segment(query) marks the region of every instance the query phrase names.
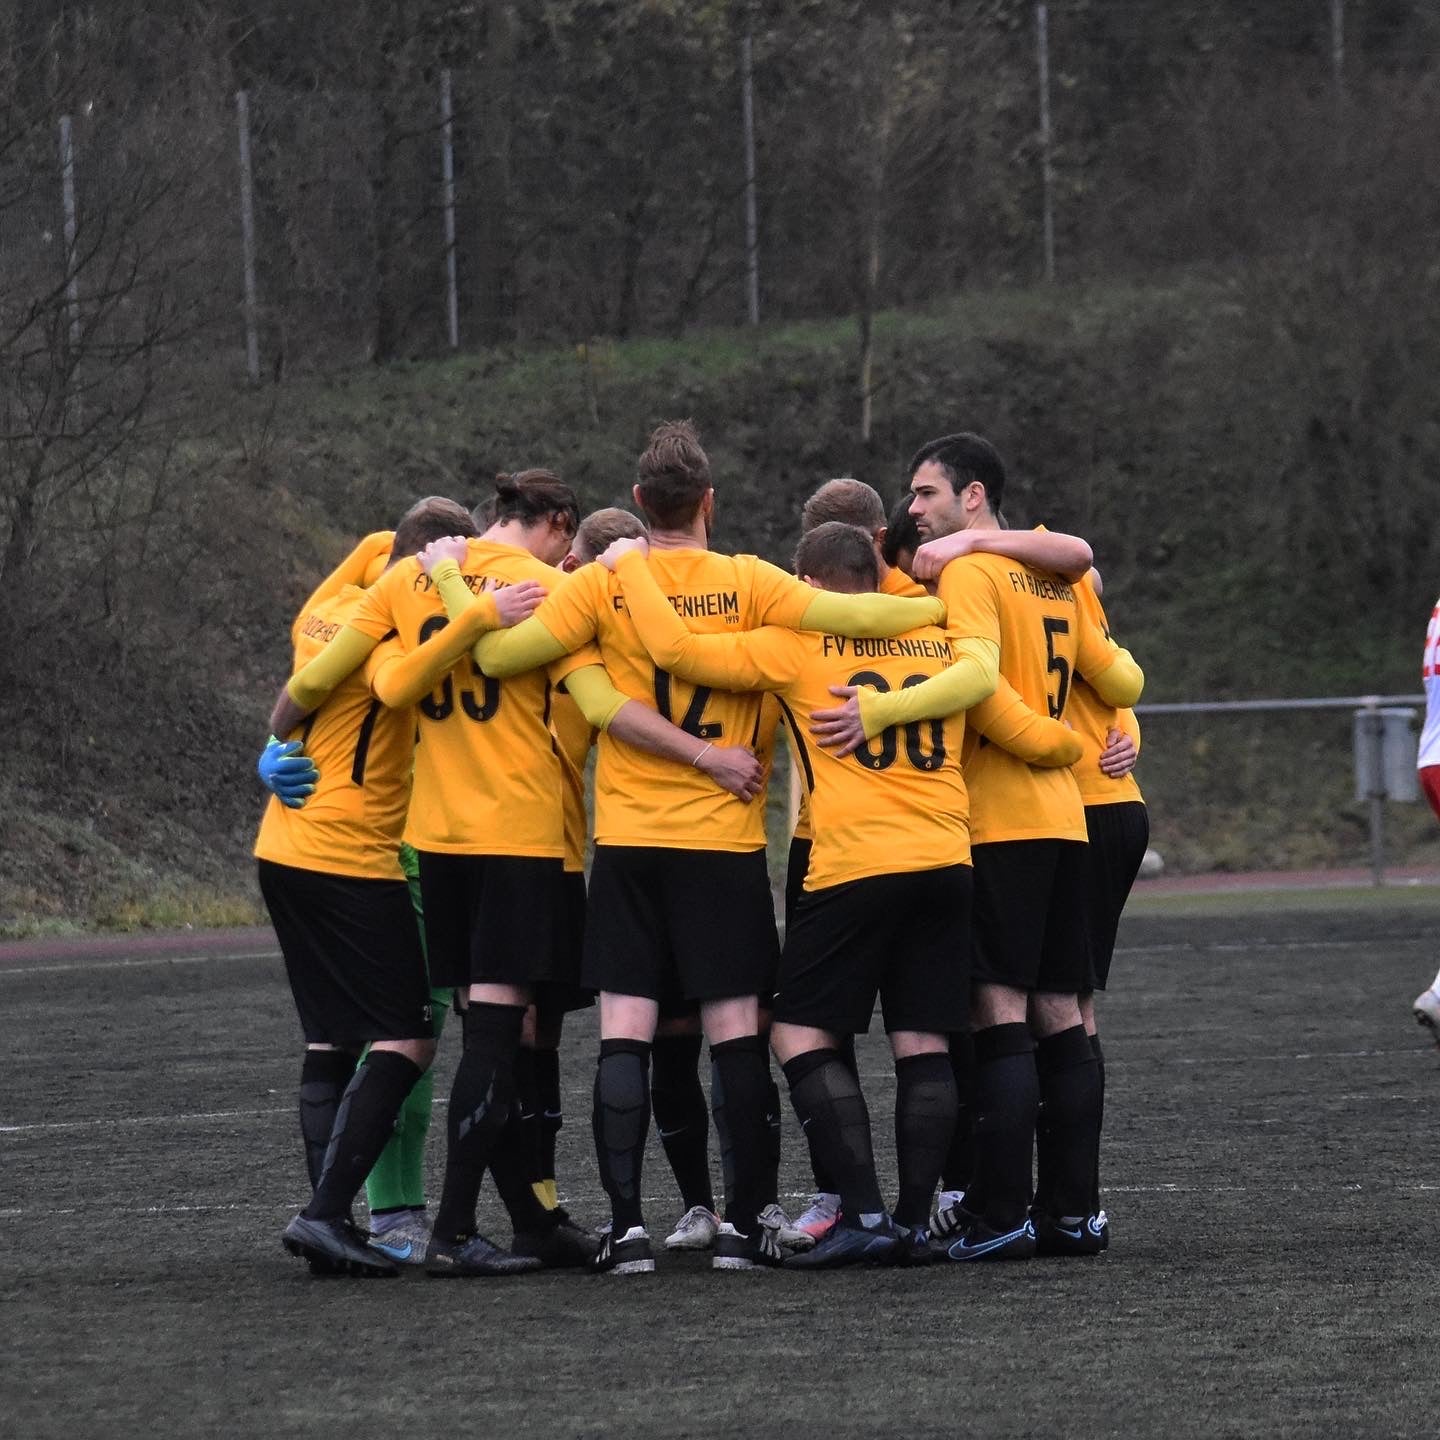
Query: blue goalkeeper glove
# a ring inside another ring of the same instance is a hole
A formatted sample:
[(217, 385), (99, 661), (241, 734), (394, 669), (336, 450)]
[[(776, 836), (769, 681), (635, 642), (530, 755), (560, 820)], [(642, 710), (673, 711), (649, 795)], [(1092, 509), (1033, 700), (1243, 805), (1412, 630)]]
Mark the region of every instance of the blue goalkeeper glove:
[(288, 808), (301, 808), (315, 789), (319, 778), (319, 773), (312, 758), (303, 753), (302, 741), (282, 742), (271, 736), (257, 763), (257, 772), (263, 784)]

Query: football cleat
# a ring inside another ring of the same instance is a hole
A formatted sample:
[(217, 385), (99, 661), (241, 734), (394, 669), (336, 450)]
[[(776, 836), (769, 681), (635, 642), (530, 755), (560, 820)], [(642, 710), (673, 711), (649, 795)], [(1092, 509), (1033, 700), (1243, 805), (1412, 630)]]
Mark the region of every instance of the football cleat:
[(810, 1250), (788, 1256), (784, 1262), (785, 1268), (802, 1269), (836, 1268), (858, 1264), (893, 1264), (900, 1258), (904, 1236), (887, 1215), (882, 1217), (880, 1223), (872, 1227), (852, 1225), (842, 1214), (829, 1233)]
[(594, 1273), (632, 1274), (651, 1273), (656, 1269), (649, 1233), (641, 1226), (632, 1226), (617, 1240), (611, 1230), (603, 1236), (598, 1252), (589, 1264)]
[(900, 1246), (894, 1262), (903, 1266), (929, 1265), (940, 1257), (932, 1244), (930, 1232), (924, 1226), (908, 1227), (900, 1226), (897, 1222), (896, 1228), (900, 1235)]
[(430, 1238), (430, 1228), (423, 1210), (416, 1210), (382, 1233), (370, 1235), (369, 1247), (397, 1265), (419, 1267), (424, 1265)]
[(783, 1258), (776, 1231), (762, 1224), (757, 1225), (752, 1235), (741, 1234), (731, 1223), (724, 1222), (719, 1225), (713, 1249), (711, 1268), (715, 1270), (747, 1270), (780, 1266)]
[(704, 1206), (693, 1206), (677, 1221), (674, 1231), (664, 1239), (666, 1248), (672, 1250), (707, 1250), (712, 1247), (721, 1224), (718, 1216)]
[(595, 1259), (600, 1244), (592, 1235), (570, 1222), (568, 1217), (544, 1231), (516, 1232), (512, 1249), (513, 1255), (535, 1257), (546, 1268), (571, 1268), (587, 1266)]
[(1416, 1021), (1428, 1030), (1432, 1039), (1440, 1046), (1440, 995), (1433, 986), (1415, 999), (1412, 1008)]
[(818, 1191), (813, 1197), (809, 1206), (794, 1222), (794, 1228), (808, 1235), (814, 1243), (822, 1239), (835, 1227), (840, 1208), (840, 1198), (838, 1194)]
[(793, 1222), (780, 1205), (773, 1202), (760, 1211), (758, 1218), (760, 1225), (773, 1234), (780, 1247), (787, 1250), (810, 1249), (816, 1242), (816, 1237)]
[(1109, 1238), (1108, 1217), (1103, 1209), (1089, 1216), (1056, 1218), (1041, 1211), (1032, 1211), (1031, 1217), (1036, 1239), (1036, 1254), (1050, 1256), (1088, 1256), (1101, 1253), (1108, 1248)]
[(369, 1248), (363, 1235), (347, 1218), (312, 1219), (298, 1214), (288, 1224), (282, 1234), (282, 1246), (288, 1253), (308, 1260), (313, 1275), (345, 1275), (368, 1278), (394, 1278), (400, 1273), (394, 1263)]
[(446, 1241), (432, 1235), (425, 1259), (426, 1274), (434, 1278), (499, 1277), (531, 1272), (543, 1268), (541, 1259), (532, 1255), (509, 1254), (482, 1235), (477, 1234), (464, 1239)]
[(1021, 1226), (1006, 1232), (996, 1231), (978, 1219), (972, 1219), (968, 1226), (949, 1244), (946, 1253), (951, 1260), (963, 1262), (978, 1261), (1022, 1260), (1032, 1258), (1036, 1252), (1036, 1231), (1028, 1216)]

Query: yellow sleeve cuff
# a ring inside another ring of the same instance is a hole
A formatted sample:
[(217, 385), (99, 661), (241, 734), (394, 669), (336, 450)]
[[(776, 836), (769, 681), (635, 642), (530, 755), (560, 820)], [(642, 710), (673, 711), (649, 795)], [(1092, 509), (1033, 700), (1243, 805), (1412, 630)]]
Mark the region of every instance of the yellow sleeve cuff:
[(802, 616), (798, 629), (809, 631), (827, 632), (857, 639), (894, 637), (925, 625), (945, 623), (945, 605), (935, 597), (909, 598), (876, 593), (848, 594), (817, 590)]
[(1105, 703), (1118, 709), (1134, 707), (1143, 693), (1144, 673), (1126, 649), (1117, 647), (1113, 660), (1107, 668), (1095, 676), (1086, 675), (1085, 679)]
[(291, 678), (286, 687), (287, 694), (307, 714), (321, 704), (340, 683), (360, 666), (375, 648), (378, 641), (352, 626), (343, 627), (326, 648)]
[(629, 698), (614, 688), (604, 665), (589, 665), (572, 672), (565, 678), (565, 688), (589, 724), (599, 731), (605, 732)]
[(859, 693), (860, 716), (867, 740), (873, 738), (889, 727), (921, 720), (938, 719), (969, 709), (994, 692), (998, 681), (999, 647), (989, 640), (971, 638), (951, 643), (957, 658), (946, 670), (918, 685), (884, 693), (864, 688)]

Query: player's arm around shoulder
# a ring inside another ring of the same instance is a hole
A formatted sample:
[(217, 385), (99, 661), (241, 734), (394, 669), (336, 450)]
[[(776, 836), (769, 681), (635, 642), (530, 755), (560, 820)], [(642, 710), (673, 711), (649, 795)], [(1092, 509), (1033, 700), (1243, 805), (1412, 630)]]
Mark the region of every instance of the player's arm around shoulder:
[(485, 675), (503, 679), (547, 665), (593, 641), (597, 634), (599, 607), (604, 603), (603, 582), (595, 573), (596, 567), (588, 564), (570, 574), (557, 577), (557, 582), (534, 612), (509, 628), (497, 630), (482, 636), (473, 649), (474, 660)]
[(792, 645), (799, 637), (778, 627), (716, 635), (700, 635), (691, 631), (665, 596), (648, 565), (644, 538), (624, 538), (613, 543), (599, 561), (614, 572), (639, 637), (657, 666), (692, 683), (739, 691), (780, 689), (793, 677), (798, 663)]
[(1082, 741), (1075, 731), (1060, 721), (1032, 710), (1009, 682), (1001, 675), (995, 693), (968, 712), (967, 724), (986, 739), (1029, 764), (1045, 768), (1059, 768), (1076, 764), (1083, 752)]

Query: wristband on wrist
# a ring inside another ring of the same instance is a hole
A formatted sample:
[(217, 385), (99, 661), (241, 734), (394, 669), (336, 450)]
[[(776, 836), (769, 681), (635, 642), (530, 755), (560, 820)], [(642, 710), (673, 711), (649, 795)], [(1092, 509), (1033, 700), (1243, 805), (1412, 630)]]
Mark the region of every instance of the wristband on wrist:
[(697, 753), (690, 763), (694, 768), (698, 768), (700, 761), (709, 750), (713, 748), (714, 742), (707, 742), (703, 748)]

